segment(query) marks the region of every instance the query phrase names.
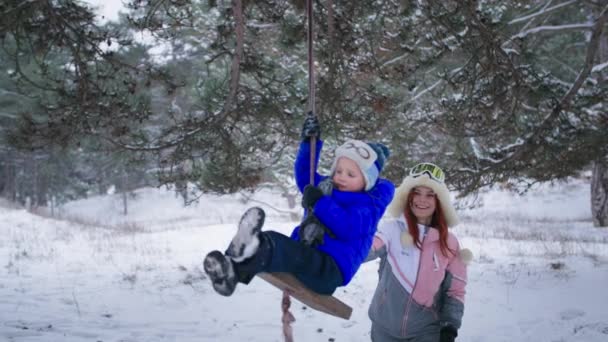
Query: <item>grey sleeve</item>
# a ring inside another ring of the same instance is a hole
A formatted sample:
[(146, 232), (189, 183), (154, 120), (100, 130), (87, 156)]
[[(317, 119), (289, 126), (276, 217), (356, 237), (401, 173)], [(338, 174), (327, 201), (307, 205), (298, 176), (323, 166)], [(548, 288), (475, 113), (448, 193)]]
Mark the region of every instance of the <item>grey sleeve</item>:
[(452, 280), (452, 274), (446, 271), (446, 276), (441, 285), (440, 289), (441, 293), (441, 297), (439, 310), (440, 322), (441, 327), (445, 326), (450, 325), (457, 329), (459, 329), (461, 325), (464, 311), (464, 304), (460, 301), (448, 295), (448, 291), (450, 288)]
[(380, 258), (386, 255), (387, 254), (386, 245), (375, 251), (372, 249), (371, 248), (368, 255), (363, 262), (367, 262), (377, 259), (375, 258)]

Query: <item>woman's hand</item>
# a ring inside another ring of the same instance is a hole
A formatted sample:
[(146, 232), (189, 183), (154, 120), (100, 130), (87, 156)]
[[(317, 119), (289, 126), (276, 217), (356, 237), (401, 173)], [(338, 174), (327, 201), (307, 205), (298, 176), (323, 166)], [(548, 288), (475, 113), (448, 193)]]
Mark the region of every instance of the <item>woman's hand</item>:
[(377, 251), (383, 247), (385, 245), (383, 240), (376, 236), (374, 236), (372, 244), (372, 251)]
[(457, 337), (457, 330), (451, 325), (447, 325), (440, 329), (440, 342), (454, 342), (456, 337)]

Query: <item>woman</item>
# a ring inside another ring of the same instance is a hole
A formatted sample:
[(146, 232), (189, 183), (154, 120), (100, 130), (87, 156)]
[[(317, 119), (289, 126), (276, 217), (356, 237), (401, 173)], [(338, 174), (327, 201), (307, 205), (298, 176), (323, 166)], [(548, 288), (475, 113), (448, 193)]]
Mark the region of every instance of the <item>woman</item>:
[(460, 251), (457, 238), (447, 230), (458, 223), (457, 215), (450, 201), (449, 192), (444, 182), (444, 172), (432, 163), (421, 163), (412, 168), (410, 174), (398, 188), (387, 212), (391, 219), (382, 222), (375, 236), (368, 261), (380, 257), (379, 282), (368, 311), (372, 324), (371, 338), (373, 342), (403, 341), (414, 342), (450, 342), (455, 340), (463, 316), (466, 281), (466, 264), (472, 257), (470, 251)]

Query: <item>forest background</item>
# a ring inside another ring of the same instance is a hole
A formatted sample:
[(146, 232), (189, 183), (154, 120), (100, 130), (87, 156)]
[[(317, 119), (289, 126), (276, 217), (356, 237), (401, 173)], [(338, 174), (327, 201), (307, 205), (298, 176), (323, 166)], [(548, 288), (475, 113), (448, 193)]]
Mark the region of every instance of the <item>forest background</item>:
[[(292, 180), (293, 158), (309, 100), (305, 0), (250, 1), (140, 0), (124, 1), (125, 8), (116, 21), (101, 21), (87, 2), (68, 0), (7, 0), (0, 2), (0, 196), (31, 207), (54, 207), (67, 201), (103, 193), (113, 187), (124, 194), (124, 213), (128, 211), (128, 194), (141, 187), (169, 185), (177, 189), (187, 204), (204, 193), (222, 194), (278, 186), (291, 205), (296, 206), (297, 191)], [(315, 113), (321, 121), (327, 152), (348, 138), (380, 141), (391, 147), (392, 157), (384, 173), (397, 184), (416, 161), (433, 161), (446, 169), (450, 188), (465, 196), (495, 183), (522, 193), (538, 182), (557, 180), (591, 171), (591, 206), (594, 226), (608, 226), (608, 5), (605, 0), (462, 1), (438, 0), (348, 1), (322, 0), (314, 2)]]

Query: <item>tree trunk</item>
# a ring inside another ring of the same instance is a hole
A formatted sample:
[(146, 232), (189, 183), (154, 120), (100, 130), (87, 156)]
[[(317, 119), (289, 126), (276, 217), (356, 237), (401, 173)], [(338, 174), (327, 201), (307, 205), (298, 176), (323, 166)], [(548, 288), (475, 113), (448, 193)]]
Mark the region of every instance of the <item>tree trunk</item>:
[(128, 175), (123, 165), (123, 170), (121, 179), (122, 187), (121, 185), (123, 204), (123, 215), (127, 216), (128, 212), (128, 193), (127, 188), (129, 187), (128, 182)]
[(0, 154), (0, 196), (2, 196), (5, 194), (6, 182), (7, 182), (8, 168), (7, 166), (8, 162), (5, 155), (4, 154)]
[(15, 202), (16, 200), (16, 179), (15, 156), (13, 152), (9, 151), (6, 156), (6, 161), (4, 164), (4, 175), (3, 173), (4, 181), (4, 187), (2, 195), (10, 201)]
[(49, 199), (49, 194), (48, 196), (49, 188), (49, 176), (45, 172), (41, 172), (38, 177), (37, 184), (38, 182), (37, 189), (37, 193), (36, 195), (38, 203), (38, 206), (46, 207), (50, 204), (48, 203)]
[[(593, 222), (595, 227), (608, 227), (608, 156), (603, 157), (594, 162), (591, 185), (591, 201)], [(598, 56), (597, 60), (598, 64), (608, 61), (608, 33), (604, 30), (599, 42)], [(606, 82), (608, 78), (608, 73), (602, 72), (600, 76), (602, 83)], [(602, 9), (599, 7), (598, 12)]]
[(30, 192), (31, 203), (31, 208), (34, 209), (39, 207), (40, 198), (38, 197), (39, 189), (39, 181), (40, 175), (39, 164), (36, 158), (36, 153), (32, 153), (28, 156), (29, 160), (29, 167), (31, 171)]
[(591, 185), (591, 202), (593, 222), (595, 227), (608, 227), (608, 157), (597, 161), (594, 164)]

